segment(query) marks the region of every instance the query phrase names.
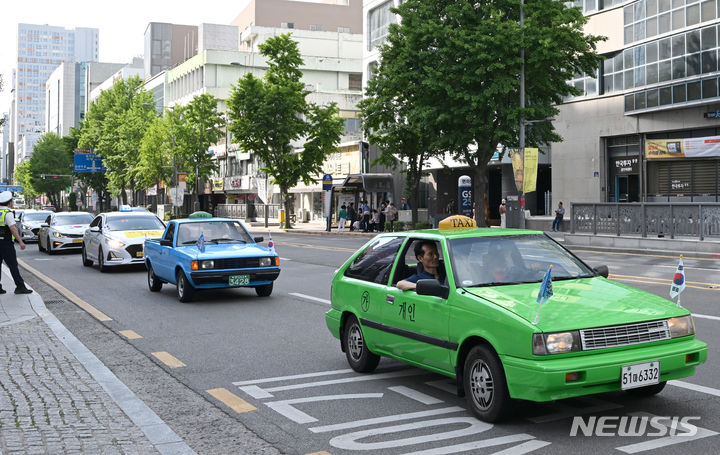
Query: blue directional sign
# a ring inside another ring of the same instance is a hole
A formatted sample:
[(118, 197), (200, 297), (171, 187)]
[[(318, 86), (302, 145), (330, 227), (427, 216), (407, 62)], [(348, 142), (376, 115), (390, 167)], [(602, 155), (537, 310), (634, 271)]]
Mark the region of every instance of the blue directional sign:
[(18, 193), (23, 192), (24, 188), (22, 186), (18, 186), (0, 185), (0, 192), (5, 191), (9, 191), (14, 193)]
[(93, 153), (76, 153), (74, 156), (74, 172), (83, 173), (106, 172), (106, 169), (102, 163), (102, 159)]

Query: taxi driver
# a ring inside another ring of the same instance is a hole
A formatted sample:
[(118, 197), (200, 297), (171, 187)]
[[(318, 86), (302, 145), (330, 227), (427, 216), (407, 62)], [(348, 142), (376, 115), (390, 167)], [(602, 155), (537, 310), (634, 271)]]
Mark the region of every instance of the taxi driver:
[(417, 259), (422, 265), (422, 270), (403, 280), (397, 281), (396, 287), (402, 290), (412, 290), (416, 289), (416, 284), (419, 279), (435, 279), (442, 282), (444, 279), (444, 270), (440, 265), (440, 259), (438, 251), (434, 241), (426, 241), (417, 242), (414, 248), (414, 253)]

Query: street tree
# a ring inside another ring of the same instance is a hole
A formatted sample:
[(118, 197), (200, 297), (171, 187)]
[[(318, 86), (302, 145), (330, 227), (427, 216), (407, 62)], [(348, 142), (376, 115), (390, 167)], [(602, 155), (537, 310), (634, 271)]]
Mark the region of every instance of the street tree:
[[(485, 207), (483, 202), (487, 192), (487, 164), (500, 145), (518, 147), (520, 122), (537, 121), (528, 131), (525, 146), (537, 146), (562, 140), (547, 119), (559, 113), (557, 107), (566, 96), (579, 93), (567, 83), (576, 73), (595, 73), (601, 60), (596, 51), (596, 44), (602, 37), (583, 34), (583, 27), (586, 21), (580, 10), (554, 0), (537, 0), (524, 5), (524, 27), (520, 23), (521, 2), (515, 0), (406, 0), (395, 10), (401, 17), (400, 23), (390, 26), (386, 44), (382, 49), (382, 61), (377, 74), (386, 72), (392, 84), (408, 87), (409, 92), (424, 94), (413, 100), (412, 126), (421, 131), (433, 131), (436, 136), (429, 148), (433, 150), (445, 150), (469, 166), (472, 172), (476, 219), (479, 225), (485, 225)], [(526, 91), (524, 109), (520, 107), (520, 82), (524, 62)], [(526, 57), (521, 59), (521, 49)]]
[[(315, 180), (322, 171), (322, 165), (327, 155), (335, 151), (343, 129), (343, 121), (338, 115), (338, 109), (335, 103), (319, 106), (305, 100), (309, 93), (301, 80), (302, 74), (300, 67), (303, 63), (297, 43), (291, 39), (289, 34), (283, 34), (269, 39), (260, 46), (260, 51), (270, 66), (262, 79), (246, 73), (233, 88), (228, 101), (229, 114), (232, 121), (228, 126), (241, 148), (255, 154), (262, 163), (261, 169), (280, 189), (286, 215), (290, 212), (289, 190), (301, 181), (308, 184)], [(303, 150), (295, 150), (293, 143), (304, 141)], [(286, 216), (284, 228), (290, 228), (290, 219)]]
[(14, 177), (18, 184), (23, 187), (23, 194), (29, 206), (32, 200), (41, 195), (32, 185), (31, 179), (30, 160), (26, 160), (17, 165), (14, 172)]
[(112, 195), (119, 195), (124, 203), (128, 203), (126, 189), (130, 189), (133, 196), (135, 191), (135, 168), (139, 160), (140, 143), (145, 132), (155, 117), (152, 94), (141, 87), (143, 83), (138, 76), (116, 81), (111, 88), (101, 93), (97, 100), (91, 104), (85, 117), (78, 145), (83, 148), (92, 148), (97, 155), (101, 157), (107, 170), (106, 176)]
[(53, 205), (58, 209), (62, 207), (61, 192), (71, 185), (71, 176), (73, 169), (72, 152), (68, 150), (66, 142), (61, 137), (54, 133), (46, 133), (40, 137), (33, 150), (33, 154), (29, 160), (30, 182), (32, 188), (39, 193), (47, 195)]
[[(109, 198), (108, 187), (109, 183), (104, 172), (74, 172), (75, 182), (81, 193), (81, 203), (83, 207), (89, 207), (90, 203), (85, 196), (91, 188), (99, 197), (99, 209), (102, 211), (110, 208), (104, 204)], [(79, 128), (70, 128), (69, 135), (62, 137), (68, 149), (74, 152), (78, 148), (83, 123), (81, 123)]]
[(147, 187), (158, 184), (162, 182), (169, 184), (174, 180), (174, 168), (169, 164), (173, 162), (173, 153), (174, 151), (172, 130), (173, 128), (174, 116), (168, 116), (162, 117), (156, 117), (144, 135), (140, 145), (139, 162), (135, 169), (135, 176), (137, 184), (143, 187)]
[(192, 190), (194, 203), (198, 202), (199, 189), (197, 187), (200, 178), (207, 179), (215, 170), (215, 166), (212, 160), (212, 155), (208, 153), (210, 146), (218, 142), (219, 138), (224, 134), (222, 128), (224, 121), (217, 109), (218, 99), (210, 94), (205, 93), (194, 97), (188, 104), (177, 109), (173, 117), (178, 119), (178, 126), (175, 130), (175, 139), (176, 143), (175, 152), (179, 168), (186, 170), (188, 177), (185, 181)]

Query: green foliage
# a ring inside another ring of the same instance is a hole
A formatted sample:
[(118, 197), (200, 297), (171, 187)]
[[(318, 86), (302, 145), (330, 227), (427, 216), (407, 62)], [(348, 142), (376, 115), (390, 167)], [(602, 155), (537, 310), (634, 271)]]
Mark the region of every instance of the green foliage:
[(415, 229), (429, 229), (432, 227), (430, 223), (428, 222), (418, 222), (416, 223), (415, 224)]
[(173, 167), (170, 165), (173, 161), (173, 126), (176, 118), (172, 115), (155, 118), (147, 130), (141, 141), (139, 157), (139, 161), (134, 171), (137, 184), (142, 187), (147, 188), (161, 181), (168, 183), (172, 182), (174, 175)]
[(48, 196), (55, 207), (61, 207), (60, 200), (60, 193), (71, 184), (71, 177), (52, 178), (52, 177), (43, 178), (43, 175), (71, 175), (73, 170), (72, 150), (68, 148), (68, 143), (55, 133), (47, 133), (42, 136), (34, 147), (33, 154), (29, 161), (29, 169), (30, 173), (29, 180), (32, 188), (39, 193), (44, 193)]
[[(577, 92), (566, 83), (576, 73), (595, 72), (601, 60), (596, 51), (596, 44), (602, 37), (584, 35), (583, 26), (586, 21), (581, 11), (554, 0), (536, 0), (525, 5), (525, 27), (519, 25), (520, 3), (515, 0), (406, 0), (396, 10), (401, 17), (401, 22), (390, 26), (386, 44), (381, 49), (381, 61), (376, 84), (388, 93), (402, 93), (396, 100), (388, 99), (385, 104), (393, 108), (384, 121), (388, 128), (410, 128), (422, 138), (435, 135), (430, 143), (420, 145), (422, 149), (449, 151), (473, 170), (476, 218), (480, 226), (484, 224), (484, 198), (487, 188), (487, 164), (499, 145), (517, 146), (520, 120), (534, 120), (552, 117), (565, 96)], [(526, 146), (536, 146), (562, 140), (554, 131), (551, 121), (537, 122), (527, 131)], [(520, 109), (519, 82), (523, 63), (519, 50), (525, 48), (526, 109)], [(368, 91), (374, 86), (370, 80)], [(390, 126), (394, 122), (403, 126)]]
[(70, 192), (68, 196), (68, 203), (71, 211), (76, 211), (78, 210), (77, 199), (77, 193), (75, 192)]
[(31, 180), (30, 161), (28, 160), (22, 162), (16, 166), (14, 174), (15, 179), (19, 185), (23, 186), (23, 193), (29, 205), (30, 200), (35, 198), (41, 194), (33, 188)]
[[(317, 106), (305, 100), (309, 92), (305, 90), (300, 67), (303, 63), (297, 44), (287, 33), (269, 39), (259, 47), (268, 62), (269, 68), (262, 80), (248, 73), (233, 87), (228, 103), (230, 118), (229, 128), (243, 149), (256, 154), (263, 164), (262, 170), (279, 186), (285, 202), (285, 211), (289, 213), (288, 190), (301, 181), (309, 183), (320, 173), (326, 156), (335, 151), (343, 129), (343, 120), (337, 116), (338, 108), (334, 103), (326, 106)], [(293, 149), (292, 142), (305, 139), (304, 149), (298, 152)], [(286, 228), (291, 227), (288, 217), (285, 223)]]

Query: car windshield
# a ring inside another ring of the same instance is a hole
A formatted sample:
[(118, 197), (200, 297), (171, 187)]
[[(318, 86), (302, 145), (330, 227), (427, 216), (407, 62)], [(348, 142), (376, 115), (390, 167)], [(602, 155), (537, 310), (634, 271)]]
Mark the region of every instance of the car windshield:
[(113, 216), (107, 218), (107, 227), (112, 231), (144, 230), (164, 230), (164, 226), (160, 219), (155, 216), (118, 216), (112, 217)]
[(93, 216), (88, 213), (86, 214), (71, 214), (59, 216), (55, 217), (55, 225), (60, 226), (75, 225), (84, 224), (88, 224), (93, 221)]
[(177, 245), (186, 245), (196, 243), (202, 233), (205, 243), (252, 243), (253, 239), (239, 223), (234, 221), (210, 221), (206, 222), (193, 222), (183, 223), (179, 225)]
[(594, 276), (592, 269), (547, 237), (543, 235), (523, 235), (521, 236), (480, 237), (451, 239), (448, 243), (455, 283), (459, 287), (469, 287), (538, 282), (542, 281), (550, 265), (552, 265), (552, 280), (559, 280)]
[(51, 212), (26, 212), (24, 213), (23, 214), (23, 221), (43, 221), (47, 218), (50, 213)]

